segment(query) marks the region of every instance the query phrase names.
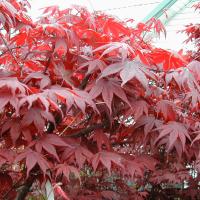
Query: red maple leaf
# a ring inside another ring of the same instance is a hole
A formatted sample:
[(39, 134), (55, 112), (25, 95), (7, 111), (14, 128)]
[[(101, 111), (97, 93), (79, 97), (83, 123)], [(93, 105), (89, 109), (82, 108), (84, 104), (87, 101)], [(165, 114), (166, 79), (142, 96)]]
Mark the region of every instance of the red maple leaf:
[(97, 71), (98, 70), (103, 71), (103, 70), (106, 66), (106, 65), (103, 61), (99, 59), (94, 59), (96, 60), (90, 60), (86, 62), (85, 62), (82, 64), (81, 65), (78, 69), (79, 70), (86, 68), (87, 68), (87, 73), (85, 74), (90, 74)]
[(32, 137), (31, 133), (29, 129), (25, 129), (25, 128), (22, 129), (23, 125), (22, 127), (21, 120), (19, 119), (11, 119), (7, 121), (2, 127), (1, 133), (3, 134), (7, 131), (9, 130), (11, 138), (14, 144), (20, 136), (22, 134), (26, 141), (27, 140), (29, 142), (31, 141)]
[(129, 105), (130, 105), (126, 95), (124, 91), (122, 89), (119, 84), (119, 81), (111, 79), (100, 79), (92, 88), (89, 93), (90, 96), (94, 99), (100, 95), (102, 95), (102, 97), (105, 103), (108, 107), (110, 111), (112, 110), (111, 105), (115, 94), (118, 98), (120, 98), (121, 99)]
[(141, 100), (132, 100), (131, 102), (130, 100), (131, 108), (131, 109), (126, 112), (126, 115), (127, 117), (132, 115), (134, 116), (134, 120), (136, 121), (142, 116), (144, 115), (142, 114), (148, 115), (149, 104), (145, 101)]
[(95, 171), (96, 171), (98, 166), (99, 166), (100, 163), (107, 169), (109, 173), (111, 173), (111, 169), (112, 163), (113, 163), (119, 167), (124, 168), (123, 164), (122, 163), (122, 158), (119, 154), (112, 152), (102, 151), (97, 153), (93, 156), (92, 161), (92, 166), (94, 170)]
[(160, 112), (163, 116), (165, 120), (167, 120), (171, 121), (176, 119), (176, 111), (175, 113), (176, 105), (174, 103), (167, 100), (161, 100), (160, 102), (159, 100), (157, 104), (156, 105), (158, 115)]
[(43, 153), (42, 152), (43, 149), (51, 155), (53, 155), (59, 162), (59, 158), (56, 150), (56, 146), (59, 147), (65, 147), (69, 146), (67, 147), (71, 146), (69, 145), (62, 140), (59, 136), (51, 134), (51, 135), (41, 137), (38, 139), (33, 141), (29, 144), (29, 148), (30, 147), (34, 146), (35, 150), (39, 153)]
[(112, 64), (109, 66), (104, 70), (99, 78), (99, 79), (111, 75), (116, 74), (118, 71), (122, 80), (122, 86), (129, 81), (134, 78), (138, 80), (144, 88), (148, 88), (148, 78), (146, 77), (149, 77), (154, 80), (155, 79), (156, 79), (155, 75), (149, 71), (147, 67), (145, 66), (137, 59), (137, 58), (132, 61), (127, 61), (123, 63), (118, 63)]
[(163, 67), (162, 67), (164, 71), (169, 71), (167, 70), (175, 69), (186, 66), (187, 64), (187, 63), (179, 54), (168, 51), (158, 48), (156, 48), (150, 55), (151, 58), (153, 63), (156, 64), (163, 64)]
[(15, 158), (15, 152), (11, 150), (7, 149), (0, 149), (0, 166), (1, 166), (6, 163), (13, 163), (13, 162)]
[(84, 162), (85, 164), (87, 160), (89, 163), (93, 155), (88, 149), (83, 147), (78, 144), (75, 144), (75, 145), (69, 148), (65, 148), (65, 149), (62, 155), (62, 160), (69, 160), (76, 163), (79, 168), (82, 168), (84, 164)]
[(48, 112), (36, 107), (32, 107), (27, 111), (22, 112), (22, 114), (24, 114), (21, 122), (23, 127), (27, 127), (33, 123), (37, 128), (39, 132), (43, 132), (45, 129), (45, 125), (47, 121), (53, 122), (55, 125), (55, 120), (52, 114), (53, 113)]
[(110, 150), (111, 148), (109, 139), (107, 135), (103, 131), (99, 130), (97, 130), (91, 137), (92, 140), (95, 141), (96, 141), (99, 152), (100, 151), (102, 150), (102, 146), (105, 145), (106, 147), (106, 149)]
[(51, 88), (50, 89), (45, 91), (46, 95), (51, 99), (55, 101), (56, 98), (59, 101), (64, 102), (62, 101), (66, 102), (68, 109), (75, 104), (84, 114), (85, 112), (86, 106), (87, 104), (93, 108), (96, 109), (96, 107), (94, 103), (90, 97), (87, 92), (78, 90), (71, 90), (63, 87), (57, 86), (55, 86)]
[(32, 72), (34, 73), (30, 73), (24, 80), (25, 83), (29, 83), (31, 81), (35, 80), (39, 80), (39, 83), (40, 89), (43, 89), (51, 84), (51, 82), (50, 78), (46, 75), (43, 74), (39, 72)]
[(161, 126), (156, 129), (157, 130), (160, 132), (158, 137), (155, 142), (156, 143), (160, 140), (161, 140), (166, 137), (167, 137), (167, 150), (170, 151), (175, 145), (178, 139), (179, 140), (180, 140), (182, 148), (182, 151), (185, 151), (186, 138), (187, 139), (190, 141), (191, 141), (191, 138), (186, 127), (182, 124), (174, 121), (169, 121), (168, 123)]
[(56, 177), (60, 175), (64, 175), (67, 179), (69, 182), (70, 180), (70, 175), (71, 173), (74, 174), (75, 177), (79, 179), (80, 183), (81, 182), (80, 173), (78, 169), (73, 166), (67, 165), (69, 164), (63, 163), (65, 164), (59, 164), (55, 167), (56, 173)]
[(155, 129), (153, 128), (157, 128), (160, 127), (163, 123), (163, 122), (157, 119), (153, 116), (141, 116), (136, 122), (135, 127), (137, 128), (143, 126), (144, 126), (144, 130), (145, 136), (148, 136), (146, 135)]
[(21, 161), (25, 159), (26, 161), (27, 172), (27, 176), (29, 176), (30, 171), (33, 169), (36, 164), (38, 164), (44, 174), (46, 174), (47, 169), (51, 168), (49, 163), (42, 154), (39, 153), (28, 148), (24, 152), (20, 154), (16, 157), (15, 162), (17, 162)]

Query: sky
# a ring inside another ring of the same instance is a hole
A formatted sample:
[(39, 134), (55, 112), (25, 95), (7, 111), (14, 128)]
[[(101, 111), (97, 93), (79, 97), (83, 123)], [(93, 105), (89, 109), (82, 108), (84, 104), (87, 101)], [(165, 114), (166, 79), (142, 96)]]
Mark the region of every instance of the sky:
[[(41, 12), (41, 8), (48, 6), (54, 5), (58, 5), (61, 9), (63, 9), (75, 4), (77, 5), (81, 5), (87, 7), (89, 11), (98, 10), (102, 10), (107, 13), (115, 16), (123, 20), (124, 19), (133, 19), (137, 22), (139, 22), (143, 20), (148, 13), (156, 7), (162, 0), (30, 0), (31, 6), (32, 7), (30, 13), (31, 16), (35, 19), (40, 16)], [(156, 46), (168, 49), (177, 50), (177, 51), (183, 47), (183, 42), (185, 38), (186, 37), (182, 34), (177, 34), (176, 31), (171, 31), (169, 25), (169, 31), (166, 40), (163, 36), (160, 40), (158, 37), (155, 41)], [(183, 0), (178, 0), (181, 1)], [(173, 29), (173, 24), (172, 27)]]
[(31, 11), (31, 15), (35, 17), (39, 16), (40, 12), (39, 11), (40, 8), (47, 6), (54, 5), (59, 5), (61, 9), (62, 8), (67, 8), (68, 6), (76, 4), (76, 5), (80, 5), (85, 6), (90, 10), (104, 10), (104, 11), (117, 16), (122, 19), (129, 18), (134, 18), (136, 21), (141, 20), (145, 17), (145, 13), (146, 14), (152, 10), (161, 0), (123, 0), (72, 0), (56, 0), (58, 1), (52, 0), (31, 0), (30, 2), (32, 7)]

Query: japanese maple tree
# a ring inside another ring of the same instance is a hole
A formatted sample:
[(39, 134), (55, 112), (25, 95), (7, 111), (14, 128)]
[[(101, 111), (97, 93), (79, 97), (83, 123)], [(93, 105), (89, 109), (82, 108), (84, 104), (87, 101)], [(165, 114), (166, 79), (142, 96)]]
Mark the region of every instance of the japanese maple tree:
[(145, 40), (145, 35), (149, 32), (154, 31), (158, 34), (166, 34), (163, 26), (159, 20), (154, 19), (129, 27), (127, 23), (101, 12), (90, 13), (86, 8), (75, 6), (61, 11), (58, 6), (47, 7), (43, 9), (43, 14), (36, 23), (27, 15), (28, 0), (2, 0), (0, 4), (0, 23), (1, 27), (0, 36), (0, 130), (1, 134), (0, 147), (0, 199), (13, 199), (22, 200), (29, 197), (37, 199), (94, 200), (170, 199), (175, 197), (192, 199), (198, 198), (200, 175), (200, 121), (200, 65), (198, 61), (189, 62), (180, 53), (176, 53), (155, 47)]

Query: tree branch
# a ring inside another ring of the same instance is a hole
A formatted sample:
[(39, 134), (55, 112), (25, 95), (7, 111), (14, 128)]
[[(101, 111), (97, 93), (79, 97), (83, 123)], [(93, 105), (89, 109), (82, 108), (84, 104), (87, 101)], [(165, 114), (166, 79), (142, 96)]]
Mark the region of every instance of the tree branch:
[(25, 199), (27, 195), (30, 190), (30, 189), (36, 178), (36, 176), (32, 176), (34, 175), (30, 176), (29, 176), (27, 180), (25, 181), (24, 185), (21, 190), (20, 190), (18, 195), (16, 199), (17, 200), (25, 200)]
[(6, 41), (3, 37), (1, 33), (0, 36), (4, 44), (12, 57), (18, 65), (19, 65), (19, 64), (16, 58), (13, 54), (12, 51), (8, 45)]
[[(16, 47), (12, 47), (12, 48), (10, 48), (10, 51), (14, 50), (14, 49), (19, 49), (19, 48), (25, 47), (25, 46), (16, 46)], [(6, 50), (2, 52), (0, 55), (0, 57), (2, 56), (8, 52), (9, 52), (9, 49)], [(26, 45), (27, 46), (27, 45)]]
[(13, 184), (11, 188), (6, 192), (2, 198), (3, 200), (7, 200), (9, 198), (7, 198), (11, 191), (16, 188), (18, 184), (22, 181), (23, 177), (21, 177), (17, 182)]
[(89, 127), (85, 129), (82, 129), (82, 130), (72, 134), (65, 136), (66, 137), (73, 137), (75, 138), (83, 136), (88, 134), (95, 130), (103, 128), (106, 128), (107, 126), (108, 125), (104, 122), (105, 123), (101, 123), (92, 125)]
[(91, 74), (87, 74), (89, 75), (86, 75), (84, 79), (82, 81), (79, 87), (79, 89), (83, 89), (81, 90), (85, 89), (86, 86), (88, 82), (90, 77), (91, 77)]
[(46, 73), (48, 68), (51, 62), (51, 56), (50, 58), (49, 56), (48, 61), (43, 72), (45, 75)]

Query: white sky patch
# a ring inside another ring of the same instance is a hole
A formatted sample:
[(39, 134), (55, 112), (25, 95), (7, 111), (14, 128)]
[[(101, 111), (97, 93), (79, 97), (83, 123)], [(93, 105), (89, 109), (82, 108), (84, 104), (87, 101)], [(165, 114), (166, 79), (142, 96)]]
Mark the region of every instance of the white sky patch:
[(35, 18), (39, 16), (40, 16), (41, 12), (39, 9), (44, 7), (53, 5), (57, 5), (62, 9), (69, 7), (71, 5), (79, 5), (87, 7), (89, 11), (96, 10), (104, 10), (108, 13), (117, 16), (117, 17), (122, 19), (129, 18), (136, 19), (134, 20), (138, 21), (142, 20), (145, 16), (149, 12), (157, 5), (159, 1), (153, 0), (128, 0), (124, 1), (120, 0), (56, 0), (58, 1), (52, 0), (32, 0), (30, 1), (32, 8), (30, 14)]
[[(54, 5), (58, 5), (62, 9), (68, 8), (72, 5), (78, 5), (87, 7), (88, 10), (92, 11), (96, 10), (100, 10), (112, 15), (120, 19), (134, 19), (135, 23), (142, 21), (145, 17), (147, 15), (163, 0), (106, 0), (56, 0), (58, 1), (52, 0), (30, 0), (32, 8), (31, 9), (30, 14), (34, 20), (41, 16), (42, 12), (41, 8)], [(166, 39), (162, 36), (160, 39), (158, 38), (154, 40), (154, 44), (159, 47), (169, 49), (175, 50), (179, 50), (182, 48), (186, 49), (186, 45), (183, 44), (183, 42), (187, 37), (182, 34), (177, 34), (176, 31), (171, 31), (171, 30), (167, 33), (167, 37)], [(191, 48), (188, 44), (187, 49), (189, 46), (190, 50)], [(169, 29), (170, 27), (172, 25), (169, 25)], [(173, 19), (172, 22), (173, 25)]]

